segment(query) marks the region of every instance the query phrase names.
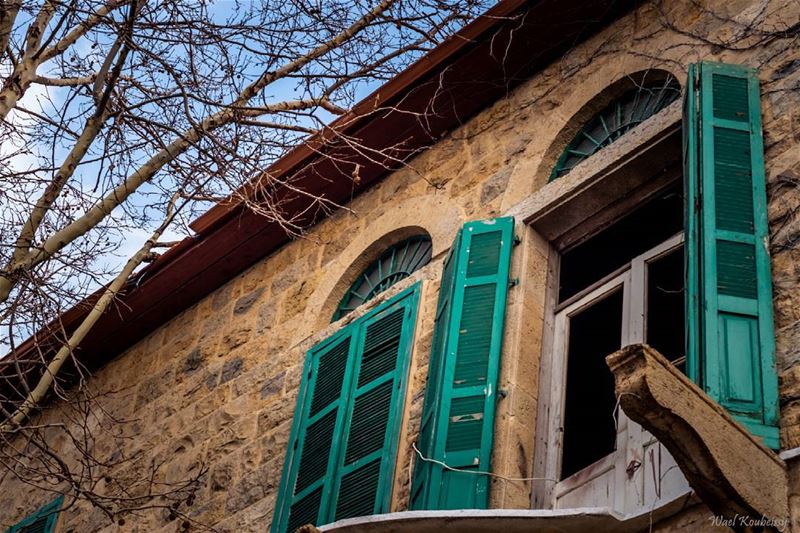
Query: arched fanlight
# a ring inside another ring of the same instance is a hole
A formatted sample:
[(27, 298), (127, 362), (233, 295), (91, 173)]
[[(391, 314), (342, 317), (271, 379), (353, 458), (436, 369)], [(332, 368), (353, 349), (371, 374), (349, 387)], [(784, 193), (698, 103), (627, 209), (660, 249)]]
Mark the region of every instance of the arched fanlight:
[(353, 283), (340, 302), (333, 316), (332, 321), (338, 320), (359, 306), (408, 276), (429, 262), (431, 258), (432, 247), (431, 240), (428, 236), (416, 236), (400, 242), (392, 246), (366, 268)]
[(655, 83), (643, 83), (626, 92), (593, 117), (577, 134), (567, 146), (559, 158), (549, 178), (550, 182), (567, 173), (578, 164), (604, 147), (614, 142), (628, 131), (666, 107), (680, 96), (680, 85), (673, 76), (669, 76)]

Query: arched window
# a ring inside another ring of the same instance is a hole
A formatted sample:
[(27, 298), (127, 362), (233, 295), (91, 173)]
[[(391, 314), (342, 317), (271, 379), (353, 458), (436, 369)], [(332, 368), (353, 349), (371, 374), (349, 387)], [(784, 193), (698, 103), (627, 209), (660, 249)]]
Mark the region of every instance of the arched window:
[(332, 321), (338, 320), (359, 306), (408, 276), (428, 263), (431, 258), (432, 245), (429, 235), (411, 237), (393, 245), (374, 261), (357, 277), (340, 302), (333, 316)]
[(599, 112), (581, 128), (559, 157), (548, 180), (551, 181), (567, 173), (578, 164), (602, 148), (614, 142), (629, 130), (666, 107), (680, 96), (680, 83), (671, 75), (663, 79), (649, 83), (643, 82), (622, 94)]

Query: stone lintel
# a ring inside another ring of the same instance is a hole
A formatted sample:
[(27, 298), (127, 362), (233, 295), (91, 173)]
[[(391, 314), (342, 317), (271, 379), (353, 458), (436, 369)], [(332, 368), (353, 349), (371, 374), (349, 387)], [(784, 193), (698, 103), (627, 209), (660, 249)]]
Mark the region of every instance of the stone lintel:
[(621, 407), (627, 416), (653, 434), (671, 453), (693, 489), (714, 514), (735, 520), (739, 517), (765, 518), (784, 522), (788, 516), (788, 494), (786, 466), (782, 460), (737, 422), (720, 406), (652, 347), (642, 344), (628, 346), (608, 356), (605, 360), (614, 375), (616, 393)]

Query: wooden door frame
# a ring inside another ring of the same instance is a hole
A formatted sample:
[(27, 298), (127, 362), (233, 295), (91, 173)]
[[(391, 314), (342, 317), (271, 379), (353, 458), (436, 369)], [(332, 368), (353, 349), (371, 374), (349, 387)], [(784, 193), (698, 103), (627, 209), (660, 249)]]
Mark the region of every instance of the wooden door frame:
[[(558, 480), (563, 442), (563, 408), (566, 391), (566, 356), (568, 348), (568, 319), (622, 288), (623, 294), (621, 345), (644, 341), (646, 337), (647, 279), (647, 264), (664, 256), (683, 245), (683, 233), (678, 233), (634, 258), (624, 266), (584, 289), (562, 304), (557, 304), (559, 254), (551, 248), (551, 265), (546, 302), (545, 326), (540, 378), (540, 383), (550, 385), (540, 389), (537, 423), (534, 475), (538, 477), (533, 496), (534, 508), (553, 508), (557, 499), (580, 486), (559, 485), (577, 477), (588, 469), (597, 470), (596, 475), (582, 481), (581, 485), (612, 468), (616, 468), (615, 487), (624, 487), (624, 478), (628, 461), (628, 447), (620, 445), (636, 435), (628, 435), (627, 417), (619, 413), (617, 447), (615, 451), (565, 480)], [(627, 507), (625, 490), (614, 490), (614, 509), (622, 510)]]

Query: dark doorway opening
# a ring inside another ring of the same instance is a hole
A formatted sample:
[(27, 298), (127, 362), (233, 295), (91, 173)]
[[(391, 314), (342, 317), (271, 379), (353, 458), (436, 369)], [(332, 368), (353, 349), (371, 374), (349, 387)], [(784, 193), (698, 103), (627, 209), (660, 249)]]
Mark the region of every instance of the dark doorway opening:
[(627, 264), (632, 259), (666, 240), (683, 229), (683, 201), (681, 183), (676, 182), (647, 202), (587, 240), (562, 253), (560, 262), (559, 293), (559, 302), (563, 302), (588, 286)]

